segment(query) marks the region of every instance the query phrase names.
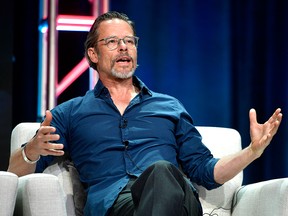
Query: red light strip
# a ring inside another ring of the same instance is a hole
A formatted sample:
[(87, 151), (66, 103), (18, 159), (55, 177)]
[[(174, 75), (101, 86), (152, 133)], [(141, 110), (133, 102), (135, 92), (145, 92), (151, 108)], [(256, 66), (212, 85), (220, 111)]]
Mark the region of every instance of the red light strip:
[(57, 23), (56, 29), (60, 31), (60, 30), (73, 31), (89, 31), (91, 26), (93, 23), (95, 19), (95, 17), (93, 16), (86, 16), (68, 15), (58, 15), (57, 19)]
[[(89, 31), (91, 26), (93, 23), (95, 19), (96, 18), (92, 16), (62, 15), (58, 15), (57, 20), (57, 30), (78, 31)], [(56, 97), (57, 97), (62, 94), (62, 92), (66, 89), (83, 73), (89, 68), (89, 66), (85, 58), (84, 58), (64, 77), (61, 81), (61, 82), (57, 84), (56, 89)]]
[(84, 57), (70, 72), (66, 75), (56, 87), (56, 97), (57, 97), (66, 89), (82, 74), (89, 68), (89, 66), (87, 61)]

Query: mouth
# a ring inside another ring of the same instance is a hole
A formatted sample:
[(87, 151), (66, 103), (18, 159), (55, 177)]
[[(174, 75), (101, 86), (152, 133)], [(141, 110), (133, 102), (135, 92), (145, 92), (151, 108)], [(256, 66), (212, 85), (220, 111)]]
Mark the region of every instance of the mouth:
[(132, 60), (133, 59), (129, 56), (121, 56), (117, 57), (115, 62), (118, 63), (130, 63)]

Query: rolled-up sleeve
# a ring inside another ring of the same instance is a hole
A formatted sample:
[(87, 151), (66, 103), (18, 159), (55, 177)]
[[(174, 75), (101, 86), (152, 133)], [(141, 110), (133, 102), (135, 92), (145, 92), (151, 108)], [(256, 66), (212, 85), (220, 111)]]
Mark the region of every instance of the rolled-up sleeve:
[(191, 181), (203, 186), (208, 189), (213, 189), (222, 186), (214, 181), (214, 169), (215, 165), (219, 159), (213, 157), (210, 151), (202, 142), (202, 137), (193, 124), (193, 120), (183, 107), (182, 109), (176, 129), (176, 134), (177, 142), (179, 147), (178, 151), (179, 151), (178, 155), (184, 173), (189, 177)]

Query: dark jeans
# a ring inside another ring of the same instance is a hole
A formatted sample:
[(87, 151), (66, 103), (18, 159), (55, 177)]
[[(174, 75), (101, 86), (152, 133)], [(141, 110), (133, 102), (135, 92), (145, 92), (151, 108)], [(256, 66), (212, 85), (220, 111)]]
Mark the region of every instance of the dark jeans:
[(121, 192), (111, 209), (109, 216), (198, 216), (202, 215), (202, 208), (196, 192), (194, 192), (188, 182), (184, 179), (183, 175), (179, 170), (179, 169), (170, 163), (163, 161), (159, 161), (146, 169), (139, 178), (130, 180), (126, 187)]

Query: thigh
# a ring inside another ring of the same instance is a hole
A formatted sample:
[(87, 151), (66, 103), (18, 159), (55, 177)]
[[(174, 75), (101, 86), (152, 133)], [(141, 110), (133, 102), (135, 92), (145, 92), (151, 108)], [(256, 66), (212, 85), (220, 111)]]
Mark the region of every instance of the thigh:
[(132, 183), (133, 185), (134, 180), (130, 180), (126, 187), (124, 188), (118, 196), (118, 197), (111, 208), (109, 214), (109, 216), (133, 216), (135, 208), (134, 205), (132, 198), (131, 190), (130, 190)]
[(144, 216), (148, 215), (155, 216), (184, 216), (191, 215), (196, 216), (202, 215), (202, 208), (198, 198), (197, 193), (194, 193), (192, 186), (184, 177), (180, 170), (171, 163), (164, 161), (159, 161), (146, 169), (139, 177), (131, 187), (132, 196), (135, 207), (135, 215), (140, 216)]

